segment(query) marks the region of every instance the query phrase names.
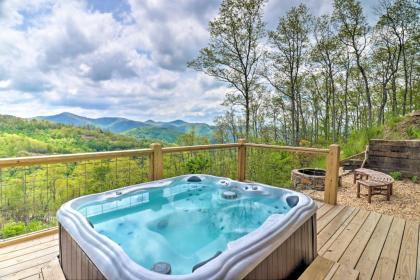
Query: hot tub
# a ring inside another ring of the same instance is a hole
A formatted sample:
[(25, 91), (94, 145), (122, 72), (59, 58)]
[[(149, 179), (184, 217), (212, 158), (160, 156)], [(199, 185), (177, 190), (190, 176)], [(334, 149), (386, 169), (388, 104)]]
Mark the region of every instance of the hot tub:
[(60, 264), (67, 279), (236, 279), (278, 279), (297, 275), (316, 257), (316, 204), (308, 197), (303, 194), (284, 189), (253, 183), (244, 183), (224, 178), (205, 175), (187, 175), (168, 179), (146, 183), (77, 198), (62, 205), (57, 214), (60, 233)]

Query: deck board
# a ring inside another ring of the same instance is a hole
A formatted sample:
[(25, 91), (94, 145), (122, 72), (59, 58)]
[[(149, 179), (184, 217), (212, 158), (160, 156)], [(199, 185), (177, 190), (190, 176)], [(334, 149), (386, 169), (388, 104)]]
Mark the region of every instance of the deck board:
[(322, 255), (334, 261), (338, 261), (349, 245), (359, 230), (369, 216), (369, 212), (364, 210), (360, 210), (358, 214), (355, 217), (348, 225), (345, 229), (332, 243), (328, 248), (326, 248)]
[(44, 267), (41, 269), (43, 277), (47, 279), (61, 280), (65, 280), (65, 277), (62, 271), (60, 266), (59, 261), (56, 257), (55, 259), (50, 262)]
[(347, 207), (342, 211), (318, 234), (317, 239), (317, 244), (318, 248), (321, 248), (331, 237), (350, 216), (354, 213), (355, 209), (353, 208)]
[(397, 268), (395, 274), (395, 278), (400, 279), (415, 279), (416, 274), (417, 256), (418, 245), (419, 225), (417, 222), (408, 221), (405, 228), (398, 261)]
[(328, 204), (324, 204), (324, 206), (319, 208), (317, 212), (317, 219), (319, 219), (323, 217), (327, 212), (334, 208), (334, 206)]
[(367, 245), (355, 268), (356, 270), (360, 272), (360, 279), (370, 279), (374, 273), (375, 267), (377, 263), (382, 250), (390, 228), (393, 218), (390, 216), (382, 215), (380, 220)]
[(350, 268), (349, 267), (344, 265), (340, 265), (335, 273), (331, 279), (334, 280), (355, 280), (359, 279), (359, 272)]
[(419, 229), (418, 240), (419, 240), (418, 242), (417, 259), (417, 264), (416, 279), (420, 279), (420, 231)]
[[(16, 272), (0, 278), (0, 279), (5, 280), (28, 279), (32, 279), (37, 277), (40, 279), (44, 279), (40, 277), (42, 277), (41, 268), (38, 266), (36, 266), (31, 268), (21, 270)], [(47, 279), (45, 280), (49, 280), (51, 279)]]
[(331, 280), (334, 276), (334, 275), (337, 271), (340, 266), (340, 264), (336, 263), (334, 263), (333, 267), (331, 269), (325, 277), (324, 280)]
[(347, 219), (347, 220), (343, 222), (340, 226), (328, 240), (322, 247), (318, 247), (318, 252), (321, 256), (322, 255), (326, 252), (331, 245), (341, 234), (347, 227), (349, 224), (355, 217), (355, 216), (359, 214), (360, 210), (358, 209), (356, 209)]
[(58, 241), (59, 240), (55, 239), (50, 241), (38, 244), (33, 245), (33, 246), (10, 252), (6, 254), (0, 255), (0, 266), (1, 266), (3, 262), (8, 260), (17, 258), (34, 252), (35, 251), (41, 251), (46, 250), (51, 247), (57, 247), (58, 245)]
[(401, 247), (401, 243), (403, 235), (405, 225), (405, 221), (401, 219), (393, 217), (394, 218), (387, 236), (385, 243), (378, 261), (374, 272), (373, 279), (383, 279), (385, 280), (394, 278), (395, 270), (397, 264), (399, 252)]
[(355, 236), (345, 252), (343, 254), (340, 259), (339, 263), (345, 263), (348, 267), (354, 268), (363, 252), (379, 221), (381, 217), (381, 215), (377, 213), (371, 213), (366, 221)]
[(333, 261), (326, 259), (322, 257), (318, 256), (303, 274), (300, 276), (299, 280), (307, 280), (320, 279), (324, 279), (329, 273), (335, 264)]
[(339, 205), (341, 206), (334, 207), (330, 210), (317, 221), (317, 233), (320, 233), (336, 216), (346, 207)]
[(3, 255), (8, 254), (12, 252), (21, 250), (25, 248), (31, 248), (35, 245), (37, 245), (54, 240), (58, 240), (58, 234), (52, 234), (54, 235), (46, 236), (28, 241), (27, 241), (17, 244), (5, 247), (0, 248), (0, 256)]
[[(357, 271), (359, 279), (420, 279), (420, 236), (419, 223), (403, 220), (398, 218), (371, 212), (365, 210), (343, 206), (334, 206), (317, 202), (318, 207), (317, 217), (318, 239), (318, 254), (324, 258), (336, 263), (326, 277), (328, 279), (342, 279), (342, 275), (346, 275), (351, 279), (355, 279), (356, 274), (354, 272), (350, 275), (347, 271)], [(41, 269), (58, 255), (58, 234), (44, 237), (6, 247), (0, 248), (0, 279), (40, 279), (51, 280), (43, 276)]]

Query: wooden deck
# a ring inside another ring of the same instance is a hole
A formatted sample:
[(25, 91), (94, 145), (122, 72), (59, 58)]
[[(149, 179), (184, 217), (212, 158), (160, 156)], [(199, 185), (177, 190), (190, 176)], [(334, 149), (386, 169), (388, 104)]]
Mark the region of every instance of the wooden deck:
[[(340, 266), (359, 272), (359, 279), (420, 279), (420, 239), (419, 222), (405, 221), (401, 219), (363, 210), (340, 205), (334, 206), (318, 202), (319, 208), (317, 214), (318, 250), (319, 255), (336, 263)], [(43, 274), (41, 268), (45, 266), (58, 255), (58, 235), (51, 235), (0, 249), (0, 279), (47, 279)]]

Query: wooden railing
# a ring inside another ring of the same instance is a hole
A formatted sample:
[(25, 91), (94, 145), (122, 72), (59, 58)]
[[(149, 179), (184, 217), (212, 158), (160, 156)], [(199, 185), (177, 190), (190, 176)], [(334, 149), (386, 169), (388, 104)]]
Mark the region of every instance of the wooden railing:
[[(339, 145), (334, 144), (330, 145), (329, 149), (314, 148), (300, 147), (284, 146), (261, 144), (257, 144), (238, 142), (244, 146), (244, 152), (246, 155), (246, 147), (249, 147), (265, 149), (270, 149), (280, 151), (309, 154), (323, 155), (327, 155), (326, 166), (326, 176), (325, 183), (324, 200), (326, 203), (335, 205), (337, 201), (337, 193), (339, 173), (339, 167), (340, 149)], [(238, 172), (238, 180), (245, 180), (245, 177), (240, 177), (244, 172), (246, 164), (245, 160), (241, 159), (243, 162), (239, 165)]]
[[(338, 145), (332, 145), (327, 149), (246, 143), (242, 138), (238, 143), (172, 147), (163, 147), (159, 144), (152, 144), (148, 149), (56, 155), (12, 158), (6, 158), (0, 159), (0, 211), (0, 225), (3, 219), (8, 220), (29, 219), (24, 217), (41, 215), (54, 217), (55, 212), (61, 203), (74, 197), (151, 180), (157, 180), (167, 177), (197, 172), (229, 177), (235, 177), (240, 181), (252, 180), (249, 170), (255, 165), (263, 165), (258, 156), (251, 161), (249, 157), (253, 151), (272, 153), (290, 153), (306, 155), (326, 156), (326, 175), (324, 197), (325, 203), (336, 204), (337, 198), (338, 174), (340, 149)], [(31, 207), (37, 208), (37, 215), (33, 213), (33, 208), (24, 208), (32, 203)], [(13, 200), (13, 194), (21, 201), (16, 204)], [(40, 188), (47, 188), (44, 192), (37, 194)], [(22, 215), (15, 212), (21, 208), (28, 211), (22, 210)], [(277, 168), (271, 165), (266, 167), (273, 169)], [(46, 215), (41, 211), (49, 211)], [(282, 174), (287, 177), (291, 174)], [(273, 155), (268, 154), (268, 159)], [(286, 173), (286, 171), (276, 171)]]

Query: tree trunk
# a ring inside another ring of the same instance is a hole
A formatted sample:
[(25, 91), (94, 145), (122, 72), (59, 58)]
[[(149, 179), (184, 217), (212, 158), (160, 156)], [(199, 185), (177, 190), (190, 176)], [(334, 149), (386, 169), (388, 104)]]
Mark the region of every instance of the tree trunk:
[(372, 106), (371, 97), (369, 89), (368, 81), (367, 76), (365, 70), (361, 64), (360, 61), (360, 54), (357, 53), (357, 50), (356, 53), (356, 62), (363, 79), (364, 83), (366, 98), (366, 100), (368, 108), (368, 121), (369, 127), (372, 123)]
[(402, 49), (403, 61), (404, 79), (404, 85), (403, 98), (402, 111), (402, 115), (405, 115), (406, 113), (407, 98), (408, 92), (408, 80), (409, 80), (408, 76), (407, 61), (406, 57), (405, 46)]
[(382, 97), (381, 104), (379, 109), (378, 120), (378, 125), (384, 124), (384, 114), (385, 108), (387, 101), (387, 84), (388, 83), (384, 82), (382, 84)]
[(392, 90), (392, 110), (393, 116), (396, 116), (398, 114), (397, 97), (396, 77), (395, 73), (392, 78), (392, 82), (391, 86)]
[(332, 138), (333, 143), (336, 143), (337, 130), (336, 117), (336, 104), (335, 87), (334, 83), (332, 69), (330, 64), (329, 66), (329, 80), (330, 92), (332, 96), (332, 128), (333, 140)]
[(245, 122), (246, 129), (246, 139), (249, 139), (250, 122), (250, 112), (249, 103), (249, 99), (248, 95), (245, 99), (245, 114), (246, 114), (245, 118), (246, 118)]

